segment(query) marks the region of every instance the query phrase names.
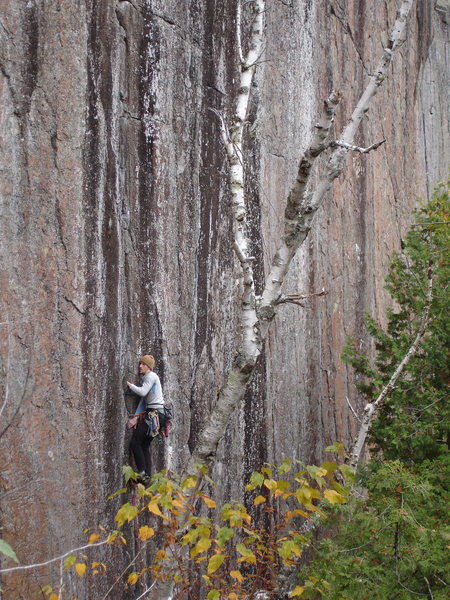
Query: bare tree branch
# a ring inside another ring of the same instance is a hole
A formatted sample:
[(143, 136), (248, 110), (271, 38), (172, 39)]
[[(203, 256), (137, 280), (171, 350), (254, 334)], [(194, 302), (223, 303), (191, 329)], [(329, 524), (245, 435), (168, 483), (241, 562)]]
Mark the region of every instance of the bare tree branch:
[(0, 569), (0, 573), (8, 573), (32, 569), (40, 568), (62, 560), (67, 557), (76, 553), (89, 549), (105, 545), (105, 544), (110, 543), (108, 540), (102, 540), (104, 541), (84, 545), (77, 548), (72, 549), (63, 554), (59, 556), (55, 557), (43, 562), (26, 565), (21, 565), (14, 567)]
[(275, 302), (276, 305), (278, 305), (287, 303), (291, 303), (303, 306), (300, 301), (304, 300), (309, 299), (313, 297), (318, 297), (323, 296), (328, 294), (327, 290), (323, 289), (319, 292), (307, 294), (297, 294), (281, 295)]
[(368, 153), (371, 151), (376, 149), (387, 141), (384, 139), (378, 142), (377, 142), (366, 148), (364, 148), (346, 143), (338, 140), (330, 142), (329, 147), (341, 147), (346, 149), (350, 151), (355, 151), (361, 153)]
[(433, 298), (433, 277), (430, 267), (428, 275), (428, 289), (426, 305), (421, 319), (418, 332), (413, 342), (404, 357), (395, 370), (388, 383), (382, 390), (374, 402), (367, 404), (364, 410), (365, 414), (354, 445), (350, 454), (350, 465), (355, 469), (365, 444), (367, 436), (377, 410), (384, 400), (393, 390), (398, 379), (405, 368), (417, 351), (425, 335), (428, 326), (430, 322), (430, 317), (429, 315)]
[(350, 402), (348, 397), (346, 395), (346, 400), (348, 405), (357, 421), (361, 423), (361, 419), (358, 416), (351, 403)]

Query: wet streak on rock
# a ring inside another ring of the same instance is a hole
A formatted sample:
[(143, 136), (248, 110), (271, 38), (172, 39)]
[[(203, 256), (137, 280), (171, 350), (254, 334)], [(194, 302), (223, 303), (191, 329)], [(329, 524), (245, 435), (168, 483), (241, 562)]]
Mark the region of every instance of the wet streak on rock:
[[(256, 82), (253, 86), (246, 131), (245, 147), (247, 180), (246, 185), (246, 200), (248, 215), (248, 223), (250, 244), (249, 253), (256, 258), (253, 264), (256, 295), (261, 295), (264, 284), (264, 248), (262, 243), (263, 235), (261, 221), (261, 203), (258, 176), (261, 168), (260, 153), (260, 147), (257, 140), (257, 119), (259, 104), (258, 88)], [(258, 470), (268, 459), (268, 452), (267, 441), (269, 424), (267, 423), (266, 404), (267, 387), (266, 382), (266, 358), (264, 351), (253, 375), (244, 397), (243, 423), (244, 445), (244, 480), (248, 479), (254, 470)], [(259, 525), (264, 526), (262, 519), (265, 512), (256, 510)], [(248, 508), (253, 511), (254, 507), (250, 500)]]
[(36, 87), (39, 67), (38, 53), (39, 43), (39, 26), (37, 5), (35, 0), (24, 3), (23, 29), (24, 41), (24, 55), (22, 69), (22, 81), (21, 92), (22, 114), (29, 112), (32, 95)]
[[(143, 8), (143, 29), (139, 55), (139, 114), (142, 124), (139, 131), (139, 188), (136, 200), (136, 218), (135, 225), (137, 254), (139, 258), (138, 268), (140, 276), (140, 282), (138, 288), (142, 310), (140, 317), (139, 332), (140, 338), (147, 345), (142, 348), (144, 352), (154, 354), (157, 359), (162, 357), (162, 330), (153, 286), (159, 267), (157, 233), (164, 216), (157, 201), (164, 199), (158, 197), (157, 180), (158, 160), (157, 156), (158, 126), (158, 116), (156, 112), (156, 97), (158, 92), (156, 78), (161, 58), (160, 53), (160, 30), (147, 2)], [(159, 360), (156, 369), (164, 384), (164, 362)]]
[[(218, 238), (221, 220), (229, 218), (228, 201), (226, 197), (226, 210), (220, 203), (226, 179), (224, 164), (226, 159), (224, 150), (221, 145), (220, 125), (217, 116), (212, 113), (210, 109), (225, 110), (224, 100), (225, 96), (220, 90), (226, 91), (229, 86), (233, 71), (232, 54), (225, 58), (225, 67), (228, 72), (221, 73), (218, 68), (224, 51), (228, 51), (233, 34), (230, 17), (232, 13), (227, 3), (219, 2), (206, 10), (204, 16), (202, 79), (203, 94), (202, 99), (202, 118), (200, 138), (202, 142), (199, 180), (200, 224), (198, 243), (196, 251), (196, 318), (194, 343), (195, 363), (195, 370), (201, 360), (214, 361), (210, 345), (214, 337), (217, 318), (212, 313), (212, 287), (214, 283), (214, 271), (220, 271), (220, 263), (225, 259), (218, 250)], [(198, 398), (198, 389), (194, 383), (191, 393), (190, 405), (191, 409), (191, 420), (195, 425), (195, 429), (191, 429), (188, 442), (191, 452), (203, 421), (206, 408), (215, 398)], [(231, 245), (226, 245), (225, 251), (232, 254)], [(218, 32), (220, 26), (224, 27), (226, 31)]]

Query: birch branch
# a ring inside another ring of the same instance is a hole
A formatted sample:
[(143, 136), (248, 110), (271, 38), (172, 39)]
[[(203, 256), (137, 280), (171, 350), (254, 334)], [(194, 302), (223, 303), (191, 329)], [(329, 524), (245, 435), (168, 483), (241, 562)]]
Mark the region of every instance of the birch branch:
[(361, 423), (361, 419), (358, 416), (351, 403), (350, 402), (348, 397), (346, 395), (346, 400), (348, 405), (356, 420)]
[(101, 546), (111, 542), (105, 539), (104, 541), (87, 544), (71, 550), (57, 557), (48, 560), (43, 562), (26, 565), (21, 565), (14, 567), (0, 569), (0, 574), (39, 568), (42, 567), (47, 566), (53, 563), (61, 561), (65, 558), (82, 551)]
[(330, 142), (329, 147), (341, 147), (346, 149), (346, 150), (359, 152), (360, 153), (368, 153), (371, 151), (376, 149), (387, 141), (384, 139), (378, 142), (377, 142), (366, 148), (364, 148), (346, 143), (338, 140), (336, 141)]
[(428, 275), (428, 290), (426, 303), (417, 335), (404, 357), (395, 370), (388, 383), (382, 390), (374, 402), (367, 404), (364, 410), (365, 414), (355, 443), (350, 454), (350, 465), (355, 470), (366, 441), (369, 430), (379, 407), (385, 399), (393, 390), (398, 379), (405, 368), (417, 351), (425, 335), (428, 326), (430, 322), (430, 312), (432, 301), (433, 281), (431, 268)]
[(264, 15), (265, 5), (264, 0), (256, 0), (251, 4), (254, 15), (247, 57), (243, 58), (241, 35), (241, 6), (238, 2), (237, 25), (237, 32), (238, 46), (241, 62), (241, 70), (236, 108), (231, 125), (228, 131), (222, 119), (222, 133), (229, 161), (229, 173), (234, 225), (234, 242), (233, 247), (242, 269), (243, 275), (243, 287), (241, 321), (243, 336), (244, 351), (250, 355), (255, 356), (259, 353), (258, 342), (255, 346), (255, 325), (257, 321), (256, 313), (255, 292), (253, 269), (253, 259), (249, 255), (249, 244), (247, 222), (247, 214), (245, 200), (245, 179), (243, 159), (243, 134), (249, 106), (251, 86), (256, 67), (256, 62), (261, 55), (263, 44)]
[(279, 305), (280, 304), (291, 303), (303, 306), (301, 303), (302, 300), (310, 299), (310, 298), (323, 296), (328, 294), (327, 290), (323, 289), (319, 292), (307, 294), (296, 294), (282, 295), (276, 300), (275, 304)]
[[(364, 116), (367, 112), (371, 101), (384, 80), (394, 52), (402, 43), (407, 18), (414, 0), (403, 0), (398, 13), (386, 47), (375, 71), (371, 76), (369, 82), (356, 105), (348, 124), (344, 129), (339, 139), (341, 146), (334, 150), (329, 159), (324, 173), (312, 194), (307, 193), (307, 186), (311, 173), (311, 169), (306, 169), (304, 176), (297, 180), (289, 196), (287, 206), (285, 218), (285, 234), (281, 244), (274, 256), (271, 268), (262, 297), (261, 307), (259, 313), (262, 321), (261, 328), (268, 329), (270, 321), (275, 317), (274, 303), (279, 296), (281, 288), (294, 255), (309, 233), (313, 216), (322, 203), (325, 195), (331, 188), (333, 181), (342, 173), (345, 163), (345, 158), (348, 150), (344, 145), (353, 145), (354, 138)], [(300, 174), (303, 158), (298, 169)], [(262, 337), (266, 336), (263, 330)]]

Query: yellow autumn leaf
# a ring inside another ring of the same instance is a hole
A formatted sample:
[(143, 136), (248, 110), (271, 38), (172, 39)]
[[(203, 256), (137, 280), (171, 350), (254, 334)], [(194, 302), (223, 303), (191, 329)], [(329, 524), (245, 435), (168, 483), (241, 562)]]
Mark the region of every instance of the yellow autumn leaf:
[(233, 570), (231, 571), (230, 572), (230, 576), (234, 579), (235, 579), (241, 583), (244, 581), (244, 578), (239, 570)]
[(345, 498), (335, 490), (324, 490), (324, 497), (332, 504), (340, 503), (341, 504), (345, 503)]
[(209, 557), (205, 556), (203, 556), (198, 558), (197, 558), (195, 562), (197, 563), (195, 564), (199, 564), (205, 561)]
[(258, 495), (254, 500), (253, 504), (256, 506), (265, 502), (266, 502), (266, 498), (264, 496), (260, 495)]
[(184, 501), (183, 503), (180, 499), (174, 498), (173, 503), (174, 506), (178, 508), (183, 509), (184, 507)]
[(139, 538), (141, 541), (145, 541), (149, 539), (153, 536), (155, 532), (153, 528), (147, 526), (143, 526), (139, 528), (139, 533), (138, 531)]
[(93, 570), (94, 574), (96, 574), (100, 572), (101, 569), (104, 573), (106, 573), (107, 569), (105, 564), (100, 562), (92, 562), (91, 567)]
[(295, 509), (297, 510), (290, 511), (286, 511), (285, 516), (285, 521), (287, 522), (291, 519), (297, 516), (301, 516), (305, 518), (309, 518), (309, 513), (299, 509)]
[(59, 595), (54, 593), (53, 593), (49, 596), (48, 600), (57, 600), (59, 599)]
[(129, 503), (125, 503), (117, 512), (115, 519), (120, 528), (125, 522), (129, 522), (137, 516), (139, 509), (135, 506)]
[(275, 480), (271, 479), (265, 479), (264, 482), (264, 486), (273, 491), (274, 490), (277, 488), (277, 483)]
[(183, 486), (182, 486), (184, 490), (190, 489), (194, 487), (196, 487), (195, 486), (197, 482), (197, 478), (193, 476), (189, 476), (183, 483)]
[(101, 536), (97, 533), (92, 533), (89, 537), (88, 544), (92, 544), (99, 540)]
[(229, 594), (228, 597), (229, 600), (238, 600), (238, 597), (236, 593), (233, 592)]
[(225, 558), (225, 554), (215, 554), (215, 555), (211, 557), (208, 563), (207, 572), (208, 575), (210, 575), (219, 569), (223, 562)]
[(199, 540), (195, 546), (191, 549), (190, 554), (191, 558), (193, 558), (199, 554), (203, 553), (204, 551), (208, 550), (211, 545), (211, 539), (210, 539), (206, 537), (199, 539)]
[(156, 502), (149, 502), (151, 503), (147, 504), (147, 509), (154, 514), (158, 516), (160, 516), (164, 518), (164, 515), (162, 514), (158, 505)]
[(205, 495), (201, 495), (201, 497), (203, 501), (207, 506), (209, 508), (216, 508), (216, 502), (212, 499)]
[(77, 562), (75, 565), (75, 569), (77, 573), (80, 577), (83, 577), (85, 575), (86, 569), (86, 564)]
[(296, 586), (289, 594), (290, 597), (300, 597), (305, 589), (305, 586)]
[(130, 574), (127, 579), (127, 583), (133, 585), (137, 583), (139, 579), (139, 574), (134, 572)]

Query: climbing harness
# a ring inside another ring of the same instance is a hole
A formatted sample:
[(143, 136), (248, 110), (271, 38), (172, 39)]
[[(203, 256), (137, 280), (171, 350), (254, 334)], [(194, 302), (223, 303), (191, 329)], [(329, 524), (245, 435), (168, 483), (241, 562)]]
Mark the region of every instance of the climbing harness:
[(157, 411), (150, 411), (145, 413), (146, 416), (144, 418), (145, 422), (148, 426), (147, 435), (153, 438), (159, 433), (160, 429), (160, 425), (158, 413)]

